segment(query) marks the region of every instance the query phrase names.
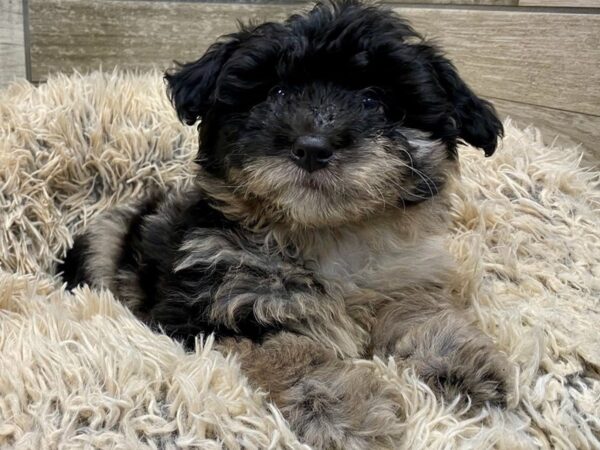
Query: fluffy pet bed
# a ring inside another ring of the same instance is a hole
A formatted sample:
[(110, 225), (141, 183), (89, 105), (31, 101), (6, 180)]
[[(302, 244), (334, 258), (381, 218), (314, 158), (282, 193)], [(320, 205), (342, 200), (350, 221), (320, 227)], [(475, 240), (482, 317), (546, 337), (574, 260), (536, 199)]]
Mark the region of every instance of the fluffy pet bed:
[[(56, 263), (78, 231), (96, 214), (157, 188), (178, 189), (192, 180), (197, 131), (180, 124), (167, 100), (160, 74), (93, 74), (86, 76), (57, 76), (37, 88), (20, 81), (0, 94), (0, 448), (205, 448), (303, 448), (275, 408), (248, 386), (234, 357), (222, 355), (211, 349), (211, 337), (198, 341), (195, 353), (186, 353), (178, 343), (148, 330), (109, 293), (81, 288), (70, 294), (52, 274)], [(398, 448), (417, 449), (458, 448), (600, 448), (600, 207), (599, 174), (579, 167), (579, 150), (544, 146), (536, 130), (520, 130), (507, 121), (504, 145), (491, 160), (472, 149), (461, 148), (463, 185), (454, 198), (452, 238), (448, 241), (465, 277), (473, 281), (462, 286), (464, 296), (478, 312), (482, 327), (517, 366), (516, 387), (509, 409), (461, 410), (456, 404), (443, 404), (409, 371), (397, 374), (393, 361), (361, 361), (401, 394), (406, 418), (398, 430)]]

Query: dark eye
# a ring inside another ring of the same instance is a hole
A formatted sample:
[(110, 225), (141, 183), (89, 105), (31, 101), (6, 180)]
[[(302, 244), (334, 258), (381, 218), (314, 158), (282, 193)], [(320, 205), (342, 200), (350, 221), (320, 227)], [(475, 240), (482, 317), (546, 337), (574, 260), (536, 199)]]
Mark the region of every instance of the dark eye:
[(364, 96), (362, 102), (363, 106), (367, 109), (375, 109), (380, 107), (381, 106), (379, 101), (375, 98), (371, 96)]

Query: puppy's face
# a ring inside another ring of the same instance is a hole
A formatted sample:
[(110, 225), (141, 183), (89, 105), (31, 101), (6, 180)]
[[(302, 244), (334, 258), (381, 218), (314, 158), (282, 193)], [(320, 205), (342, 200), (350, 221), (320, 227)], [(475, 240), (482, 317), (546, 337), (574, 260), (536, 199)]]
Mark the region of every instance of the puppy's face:
[(290, 17), (284, 24), (268, 23), (243, 29), (214, 44), (202, 58), (167, 74), (171, 96), (180, 117), (190, 124), (201, 120), (199, 161), (208, 172), (225, 180), (241, 198), (251, 198), (264, 205), (265, 214), (302, 226), (338, 225), (425, 200), (439, 192), (455, 159), (457, 142), (462, 139), (492, 154), (503, 129), (489, 103), (477, 98), (437, 49), (428, 44), (402, 20), (386, 10), (365, 6), (351, 0), (317, 5), (309, 14)]

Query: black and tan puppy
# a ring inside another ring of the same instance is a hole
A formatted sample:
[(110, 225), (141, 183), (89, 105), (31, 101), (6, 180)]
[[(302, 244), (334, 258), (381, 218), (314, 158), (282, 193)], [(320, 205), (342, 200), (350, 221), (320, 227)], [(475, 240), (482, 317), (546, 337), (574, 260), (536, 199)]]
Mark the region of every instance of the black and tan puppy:
[(322, 448), (369, 448), (393, 446), (385, 425), (401, 415), (392, 395), (351, 358), (393, 355), (402, 367), (410, 366), (441, 395), (466, 397), (476, 404), (505, 402), (509, 365), (485, 335), (475, 328), (467, 313), (454, 304), (448, 285), (454, 266), (443, 245), (448, 213), (449, 177), (458, 169), (457, 144), (463, 140), (492, 154), (503, 131), (492, 107), (469, 90), (449, 61), (400, 18), (389, 11), (350, 0), (319, 3), (308, 14), (291, 16), (286, 22), (248, 26), (219, 40), (199, 59), (166, 74), (170, 95), (180, 118), (190, 125), (200, 121), (199, 174), (195, 189), (181, 196), (162, 196), (103, 216), (79, 238), (60, 269), (71, 287), (83, 282), (110, 289), (144, 320), (175, 337), (190, 341), (199, 333), (215, 333), (222, 349), (236, 351), (252, 384), (266, 389), (302, 439)]

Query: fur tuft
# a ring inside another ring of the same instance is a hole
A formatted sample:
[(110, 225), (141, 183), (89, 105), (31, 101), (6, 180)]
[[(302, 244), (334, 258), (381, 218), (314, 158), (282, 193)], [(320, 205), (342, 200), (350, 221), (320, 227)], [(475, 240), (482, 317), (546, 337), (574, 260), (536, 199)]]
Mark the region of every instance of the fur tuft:
[(248, 25), (214, 43), (202, 57), (166, 73), (167, 91), (179, 118), (190, 125), (200, 120), (199, 174), (194, 185), (181, 193), (156, 195), (106, 214), (90, 225), (66, 257), (62, 274), (70, 287), (83, 282), (97, 288), (108, 288), (148, 325), (192, 346), (199, 335), (213, 333), (221, 350), (237, 353), (252, 384), (265, 390), (303, 441), (317, 448), (387, 448), (397, 441), (405, 417), (401, 398), (377, 379), (369, 380), (371, 369), (353, 367), (351, 357), (392, 357), (404, 367), (410, 368), (437, 393), (451, 402), (456, 397), (478, 407), (507, 404), (513, 375), (509, 361), (475, 325), (474, 314), (463, 306), (450, 286), (457, 269), (444, 246), (452, 185), (459, 169), (455, 150), (460, 139), (493, 153), (503, 129), (490, 105), (473, 94), (438, 49), (425, 41), (402, 19), (383, 7), (366, 6), (354, 0), (319, 3), (305, 15), (293, 15), (286, 22)]
[(95, 288), (107, 288), (150, 326), (193, 347), (199, 335), (213, 333), (218, 349), (236, 354), (252, 386), (264, 389), (303, 442), (318, 448), (386, 448), (400, 441), (410, 405), (397, 390), (373, 376), (377, 364), (356, 366), (354, 358), (392, 358), (400, 370), (414, 373), (435, 395), (459, 408), (505, 408), (514, 403), (514, 364), (477, 325), (477, 315), (465, 301), (469, 285), (475, 293), (475, 282), (459, 275), (457, 264), (448, 253), (446, 238), (458, 185), (456, 149), (461, 140), (493, 153), (503, 129), (490, 104), (476, 97), (437, 48), (424, 41), (406, 22), (382, 7), (365, 6), (355, 1), (318, 3), (310, 13), (290, 17), (286, 22), (250, 25), (216, 43), (201, 59), (166, 74), (170, 96), (180, 118), (191, 124), (200, 119), (200, 168), (195, 182), (177, 192), (164, 192), (110, 211), (89, 225), (64, 264), (68, 285), (83, 281)]
[[(409, 364), (381, 358), (334, 358), (332, 351), (313, 342), (314, 350), (286, 354), (278, 341), (272, 342), (277, 352), (258, 355), (249, 381), (250, 362), (244, 347), (234, 359), (215, 350), (230, 341), (199, 340), (191, 353), (166, 336), (151, 332), (108, 291), (81, 287), (68, 294), (50, 273), (71, 242), (71, 234), (80, 232), (116, 204), (135, 203), (149, 191), (188, 191), (196, 174), (192, 164), (197, 146), (194, 129), (182, 126), (169, 106), (159, 74), (94, 73), (89, 75), (53, 76), (37, 87), (22, 81), (0, 92), (0, 108), (4, 119), (0, 124), (0, 203), (7, 226), (0, 228), (0, 447), (19, 448), (91, 447), (140, 448), (305, 448), (262, 389), (252, 388), (268, 379), (274, 393), (300, 373), (290, 356), (327, 357), (327, 366), (296, 385), (285, 399), (286, 413), (300, 429), (318, 441), (345, 444), (369, 442), (369, 448), (395, 447), (416, 449), (475, 448), (523, 449), (560, 447), (597, 448), (597, 399), (600, 394), (598, 326), (597, 300), (600, 257), (598, 171), (578, 168), (580, 150), (544, 145), (537, 129), (521, 130), (506, 121), (502, 152), (484, 161), (475, 149), (461, 148), (461, 178), (449, 199), (450, 235), (445, 242), (458, 266), (447, 286), (462, 304), (473, 303), (478, 325), (517, 366), (516, 387), (506, 409), (486, 405), (481, 409), (452, 401), (443, 401)], [(421, 283), (436, 259), (405, 260), (399, 267), (407, 278)], [(319, 407), (321, 422), (312, 424), (297, 414), (305, 396), (312, 406)], [(363, 304), (369, 292), (348, 300), (348, 310), (361, 321), (370, 314)], [(352, 411), (363, 411), (361, 427), (368, 426), (372, 433), (347, 433), (356, 422)], [(316, 234), (302, 244), (317, 249), (327, 237)], [(226, 198), (222, 186), (206, 182), (213, 197)], [(344, 435), (319, 433), (340, 426)], [(240, 205), (232, 205), (226, 215), (238, 216)], [(426, 221), (410, 228), (415, 231), (432, 224)], [(260, 343), (241, 340), (252, 351)], [(367, 239), (354, 234), (353, 247)], [(347, 398), (349, 404), (335, 403), (336, 398)], [(366, 389), (378, 395), (363, 396)], [(305, 336), (296, 345), (307, 345)]]

